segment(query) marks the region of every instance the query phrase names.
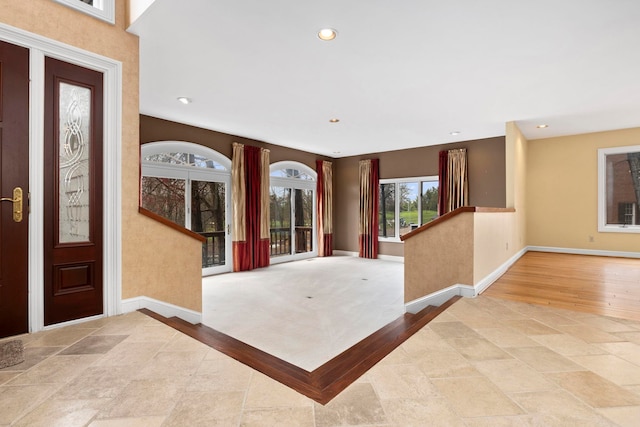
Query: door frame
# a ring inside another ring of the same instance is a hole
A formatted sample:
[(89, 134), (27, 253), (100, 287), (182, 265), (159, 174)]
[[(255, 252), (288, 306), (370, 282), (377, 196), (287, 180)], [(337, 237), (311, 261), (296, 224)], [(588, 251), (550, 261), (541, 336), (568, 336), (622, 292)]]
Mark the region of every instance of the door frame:
[[(28, 281), (29, 285), (29, 331), (34, 332), (86, 321), (95, 318), (115, 315), (121, 313), (122, 277), (121, 246), (121, 182), (122, 106), (122, 62), (93, 53), (13, 27), (0, 22), (0, 40), (28, 48), (30, 52), (29, 139), (29, 174), (30, 196)], [(103, 315), (61, 323), (44, 327), (44, 246), (43, 242), (44, 228), (44, 178), (42, 173), (44, 165), (44, 56), (54, 58), (104, 73), (104, 149), (103, 210), (104, 214), (103, 233)]]

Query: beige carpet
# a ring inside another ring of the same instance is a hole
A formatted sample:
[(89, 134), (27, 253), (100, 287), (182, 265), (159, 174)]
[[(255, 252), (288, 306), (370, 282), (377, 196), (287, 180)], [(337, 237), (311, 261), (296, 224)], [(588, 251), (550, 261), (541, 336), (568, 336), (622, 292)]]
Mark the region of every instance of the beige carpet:
[(369, 335), (404, 314), (403, 289), (404, 267), (402, 263), (345, 256), (333, 256), (273, 265), (263, 269), (208, 277), (203, 280), (203, 319), (202, 323), (308, 371), (312, 371)]

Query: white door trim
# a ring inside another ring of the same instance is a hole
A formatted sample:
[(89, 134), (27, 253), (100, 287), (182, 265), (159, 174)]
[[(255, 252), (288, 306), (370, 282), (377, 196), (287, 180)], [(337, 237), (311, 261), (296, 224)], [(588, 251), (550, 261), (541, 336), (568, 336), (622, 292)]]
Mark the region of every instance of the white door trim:
[(118, 61), (71, 46), (13, 27), (0, 23), (0, 40), (30, 49), (30, 133), (29, 137), (30, 159), (29, 163), (30, 173), (29, 183), (30, 187), (29, 244), (29, 325), (31, 333), (44, 329), (43, 216), (44, 183), (42, 171), (44, 164), (43, 151), (44, 139), (44, 56), (51, 57), (104, 73), (104, 200), (103, 210), (104, 220), (103, 276), (104, 316), (110, 316), (121, 313), (121, 264), (121, 155), (122, 133), (122, 63)]

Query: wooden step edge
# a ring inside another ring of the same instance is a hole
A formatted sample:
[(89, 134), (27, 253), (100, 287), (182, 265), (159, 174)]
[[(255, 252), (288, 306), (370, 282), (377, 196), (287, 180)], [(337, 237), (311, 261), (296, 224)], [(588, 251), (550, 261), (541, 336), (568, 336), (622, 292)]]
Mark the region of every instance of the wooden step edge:
[[(345, 388), (335, 387), (346, 377), (351, 378), (350, 384), (366, 372), (436, 317), (461, 298), (461, 296), (454, 296), (438, 307), (430, 306), (418, 312), (419, 316), (402, 317), (364, 339), (311, 373), (311, 380), (320, 387), (328, 402)], [(359, 346), (366, 346), (367, 342), (374, 342), (383, 341), (382, 345), (375, 346), (373, 350), (365, 353), (365, 358), (355, 361), (339, 363), (341, 357), (348, 358), (348, 355), (357, 354), (362, 352)], [(402, 318), (406, 323), (400, 322)]]
[(168, 318), (147, 309), (137, 310), (221, 352), (289, 387), (321, 404), (326, 404), (381, 360), (441, 313), (462, 297), (456, 295), (438, 307), (428, 307), (415, 314), (407, 313), (359, 342), (352, 347), (310, 373), (296, 366), (202, 324), (195, 325), (176, 317)]

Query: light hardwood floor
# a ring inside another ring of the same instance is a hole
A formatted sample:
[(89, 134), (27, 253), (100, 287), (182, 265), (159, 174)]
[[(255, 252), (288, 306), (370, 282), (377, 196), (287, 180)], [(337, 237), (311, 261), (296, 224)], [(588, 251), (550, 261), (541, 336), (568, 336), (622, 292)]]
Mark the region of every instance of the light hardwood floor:
[(499, 279), (485, 291), (483, 295), (504, 299), (627, 319), (640, 320), (640, 259), (623, 258), (537, 252), (528, 252), (519, 260)]

